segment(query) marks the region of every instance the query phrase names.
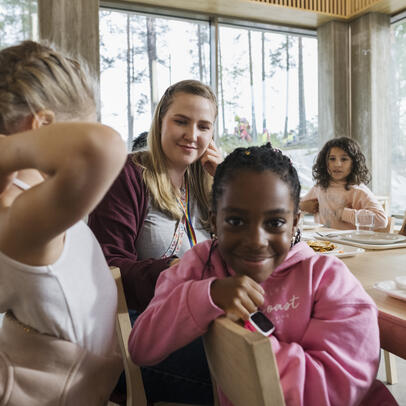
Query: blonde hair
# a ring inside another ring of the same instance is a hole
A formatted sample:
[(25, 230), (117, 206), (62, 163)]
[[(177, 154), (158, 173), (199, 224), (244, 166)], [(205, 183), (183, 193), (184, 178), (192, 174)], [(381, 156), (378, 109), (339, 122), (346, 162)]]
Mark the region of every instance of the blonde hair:
[[(182, 218), (183, 213), (177, 201), (179, 193), (172, 184), (167, 172), (167, 159), (162, 148), (161, 135), (162, 120), (171, 105), (176, 94), (181, 93), (191, 94), (203, 97), (212, 102), (215, 110), (215, 118), (217, 115), (217, 99), (210, 87), (196, 80), (185, 80), (174, 84), (167, 89), (156, 107), (147, 140), (149, 151), (141, 151), (134, 154), (133, 158), (134, 162), (139, 164), (144, 168), (143, 177), (145, 183), (150, 193), (154, 206), (178, 220)], [(189, 166), (185, 175), (185, 179), (189, 186), (191, 194), (196, 200), (200, 211), (201, 219), (201, 223), (208, 228), (210, 192), (212, 178), (202, 166), (199, 160)]]
[(95, 85), (88, 72), (87, 65), (65, 56), (48, 45), (30, 41), (24, 41), (18, 45), (6, 48), (0, 51), (0, 133), (9, 134), (16, 132), (21, 121), (29, 115), (33, 115), (42, 110), (48, 109), (54, 112), (56, 121), (69, 121), (80, 118), (86, 118), (96, 110), (95, 97)]

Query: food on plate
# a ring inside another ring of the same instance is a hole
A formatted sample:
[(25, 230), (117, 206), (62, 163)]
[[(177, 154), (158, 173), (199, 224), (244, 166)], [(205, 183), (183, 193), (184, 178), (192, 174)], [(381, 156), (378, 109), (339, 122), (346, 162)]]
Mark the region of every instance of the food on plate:
[(337, 246), (333, 243), (329, 241), (323, 240), (308, 240), (307, 243), (314, 251), (319, 252), (328, 252), (333, 250), (337, 248)]

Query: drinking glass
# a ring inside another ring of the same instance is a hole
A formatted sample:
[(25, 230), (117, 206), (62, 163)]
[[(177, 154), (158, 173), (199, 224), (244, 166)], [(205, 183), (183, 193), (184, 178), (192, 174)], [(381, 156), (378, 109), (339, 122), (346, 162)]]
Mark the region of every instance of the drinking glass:
[(370, 211), (365, 209), (360, 209), (362, 210), (357, 210), (355, 213), (355, 218), (356, 232), (359, 234), (366, 233), (368, 234), (373, 232), (374, 225), (375, 215), (374, 213)]

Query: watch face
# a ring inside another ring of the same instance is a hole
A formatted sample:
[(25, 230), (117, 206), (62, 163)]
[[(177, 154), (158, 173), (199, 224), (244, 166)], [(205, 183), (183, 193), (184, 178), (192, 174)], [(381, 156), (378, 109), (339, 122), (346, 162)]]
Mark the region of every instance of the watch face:
[(250, 317), (251, 320), (260, 331), (265, 334), (270, 334), (272, 333), (274, 329), (274, 325), (273, 324), (263, 313), (258, 311), (258, 312), (253, 313)]

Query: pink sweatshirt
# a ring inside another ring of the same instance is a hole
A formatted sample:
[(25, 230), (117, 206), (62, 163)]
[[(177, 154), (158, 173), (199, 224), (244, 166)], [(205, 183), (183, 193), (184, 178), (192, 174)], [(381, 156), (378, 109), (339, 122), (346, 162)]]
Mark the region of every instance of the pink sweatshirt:
[[(261, 309), (272, 321), (277, 328), (270, 338), (277, 362), (282, 386), (287, 406), (357, 405), (364, 396), (375, 377), (378, 369), (380, 348), (376, 306), (342, 261), (333, 256), (315, 254), (305, 243), (299, 243), (292, 248), (285, 260), (262, 285), (265, 291), (265, 301)], [(153, 365), (206, 332), (211, 321), (225, 313), (213, 303), (210, 294), (210, 285), (214, 279), (235, 275), (234, 271), (225, 265), (216, 248), (211, 257), (212, 269), (205, 268), (211, 242), (207, 241), (197, 245), (186, 253), (178, 264), (164, 271), (159, 277), (154, 297), (150, 304), (137, 320), (130, 335), (129, 348), (132, 359), (139, 365)], [(220, 392), (222, 406), (232, 405)]]
[(363, 184), (349, 186), (349, 190), (345, 190), (345, 183), (333, 183), (326, 190), (318, 186), (313, 186), (310, 190), (301, 200), (304, 201), (312, 199), (317, 199), (319, 203), (319, 212), (315, 214), (315, 221), (332, 228), (341, 229), (355, 229), (355, 210), (366, 209), (375, 213), (375, 228), (382, 228), (386, 227), (388, 220), (384, 210), (368, 187)]

